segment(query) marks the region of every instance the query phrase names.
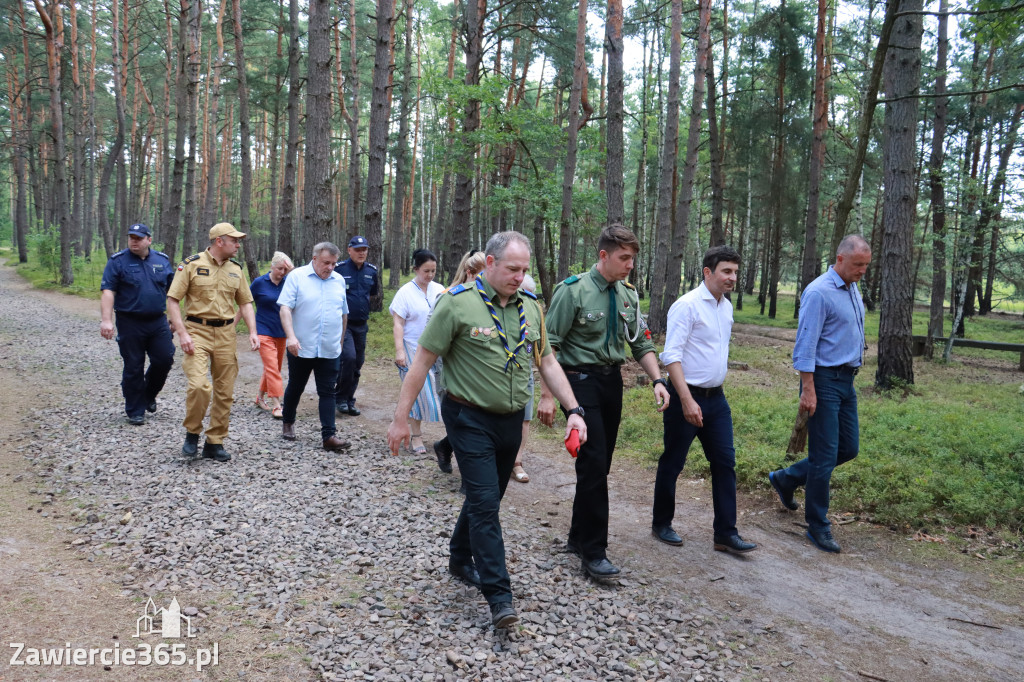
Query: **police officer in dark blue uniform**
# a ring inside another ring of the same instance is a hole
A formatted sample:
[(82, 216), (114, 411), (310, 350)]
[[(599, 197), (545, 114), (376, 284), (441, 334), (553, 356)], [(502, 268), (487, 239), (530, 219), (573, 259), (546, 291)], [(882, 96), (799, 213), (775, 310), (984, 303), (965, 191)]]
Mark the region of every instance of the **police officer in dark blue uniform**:
[[(101, 282), (101, 336), (109, 340), (115, 337), (113, 314), (116, 310), (116, 337), (124, 363), (122, 386), (128, 423), (135, 425), (144, 425), (144, 413), (157, 411), (156, 399), (173, 364), (174, 348), (171, 331), (165, 314), (167, 291), (173, 279), (175, 271), (166, 255), (151, 248), (152, 236), (150, 227), (137, 222), (128, 229), (129, 247), (112, 255), (106, 265)], [(150, 361), (149, 369), (145, 371), (145, 360), (147, 353)]]
[(339, 376), (336, 391), (336, 409), (339, 414), (359, 415), (361, 411), (356, 408), (354, 394), (357, 388), (364, 359), (370, 309), (370, 297), (379, 294), (380, 282), (378, 270), (374, 265), (366, 262), (368, 251), (368, 241), (362, 236), (355, 236), (349, 241), (347, 250), (349, 258), (338, 263), (334, 270), (345, 279), (349, 311), (348, 322), (343, 343)]

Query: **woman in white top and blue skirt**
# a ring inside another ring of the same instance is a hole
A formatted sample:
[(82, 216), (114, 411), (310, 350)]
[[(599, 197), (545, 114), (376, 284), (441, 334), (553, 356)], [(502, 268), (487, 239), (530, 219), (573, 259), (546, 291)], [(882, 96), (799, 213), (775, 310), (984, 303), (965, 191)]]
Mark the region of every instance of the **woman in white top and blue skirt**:
[[(430, 250), (420, 249), (413, 253), (414, 279), (399, 289), (389, 308), (394, 320), (393, 331), (395, 347), (395, 362), (403, 382), (417, 349), (418, 342), (435, 303), (444, 288), (434, 280), (437, 266), (436, 256)], [(422, 441), (421, 421), (441, 422), (440, 406), (437, 394), (437, 382), (435, 373), (431, 370), (409, 414), (412, 437), (411, 442), (413, 454), (425, 454), (426, 450)]]

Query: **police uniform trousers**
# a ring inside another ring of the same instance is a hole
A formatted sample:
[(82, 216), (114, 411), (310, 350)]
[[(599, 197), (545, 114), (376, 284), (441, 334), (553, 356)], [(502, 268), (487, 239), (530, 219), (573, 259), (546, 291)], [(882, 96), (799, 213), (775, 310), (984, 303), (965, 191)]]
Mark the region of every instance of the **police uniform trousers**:
[(187, 380), (186, 413), (183, 425), (189, 433), (198, 434), (203, 432), (202, 421), (209, 407), (210, 411), (209, 426), (206, 431), (206, 441), (212, 444), (222, 444), (228, 433), (231, 407), (233, 402), (233, 389), (238, 370), (235, 327), (230, 324), (215, 328), (186, 321), (187, 330), (194, 343), (195, 349), (193, 355), (185, 354), (182, 364)]
[(590, 561), (606, 558), (608, 539), (609, 507), (607, 479), (611, 469), (612, 457), (616, 442), (621, 418), (623, 385), (618, 365), (592, 368), (597, 371), (574, 371), (567, 367), (565, 372), (577, 401), (585, 410), (584, 420), (587, 428), (587, 439), (580, 449), (575, 466), (577, 479), (572, 518), (568, 539), (584, 560)]
[(368, 327), (368, 321), (352, 322), (351, 320), (347, 323), (345, 335), (343, 339), (339, 373), (337, 384), (336, 399), (338, 403), (349, 403), (354, 402), (354, 395), (358, 386), (362, 368), (365, 358), (365, 350)]
[(459, 403), (445, 397), (442, 406), (442, 415), (466, 490), (466, 495), (450, 540), (450, 561), (454, 564), (474, 563), (480, 576), (482, 592), (489, 604), (511, 601), (512, 595), (499, 516), (500, 503), (508, 484), (522, 438), (523, 409), (502, 416)]
[[(147, 406), (153, 402), (162, 389), (172, 367), (175, 349), (166, 315), (148, 316), (118, 312), (116, 318), (118, 346), (123, 359), (122, 390), (125, 401), (125, 412), (129, 417), (142, 416)], [(144, 366), (148, 354), (150, 364), (148, 370)]]

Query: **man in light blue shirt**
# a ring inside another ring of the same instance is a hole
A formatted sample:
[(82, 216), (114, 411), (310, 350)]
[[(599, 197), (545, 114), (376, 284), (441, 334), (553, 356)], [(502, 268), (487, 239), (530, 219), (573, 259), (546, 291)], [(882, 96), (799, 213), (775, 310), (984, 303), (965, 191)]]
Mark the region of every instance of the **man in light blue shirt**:
[(862, 364), (865, 346), (864, 308), (857, 284), (871, 262), (871, 247), (861, 235), (849, 235), (840, 242), (834, 266), (807, 286), (801, 297), (798, 332), (793, 353), (793, 362), (801, 377), (800, 410), (808, 414), (808, 457), (785, 469), (769, 473), (769, 481), (786, 508), (796, 510), (798, 505), (793, 498), (793, 491), (802, 484), (805, 488), (805, 516), (808, 526), (807, 537), (822, 551), (840, 553), (840, 545), (833, 539), (828, 514), (831, 474), (835, 467), (856, 457), (859, 449), (859, 431), (854, 377)]
[(283, 410), (283, 439), (295, 441), (294, 425), (298, 403), (308, 382), (309, 374), (313, 373), (319, 398), (319, 413), (323, 448), (337, 452), (349, 448), (349, 443), (336, 437), (335, 404), (335, 388), (339, 371), (342, 340), (347, 322), (348, 308), (344, 278), (333, 270), (342, 251), (329, 241), (314, 245), (312, 263), (295, 269), (289, 274), (278, 300), (282, 325), (285, 332), (289, 374), (289, 381), (284, 393)]

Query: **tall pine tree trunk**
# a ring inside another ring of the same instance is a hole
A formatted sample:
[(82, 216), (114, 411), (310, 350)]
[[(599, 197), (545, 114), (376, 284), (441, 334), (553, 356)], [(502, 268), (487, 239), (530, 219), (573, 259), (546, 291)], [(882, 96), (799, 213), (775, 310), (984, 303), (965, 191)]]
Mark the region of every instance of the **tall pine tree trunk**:
[(665, 314), (667, 310), (664, 305), (668, 264), (672, 240), (674, 184), (678, 138), (679, 90), (682, 19), (682, 0), (672, 0), (671, 15), (669, 71), (664, 130), (661, 151), (657, 206), (657, 239), (652, 270), (651, 299), (648, 319), (652, 333), (659, 334), (665, 332)]
[(296, 193), (297, 162), (299, 141), (300, 73), (299, 68), (301, 54), (299, 44), (300, 36), (298, 0), (289, 0), (289, 24), (290, 30), (289, 53), (289, 90), (287, 110), (288, 116), (288, 136), (285, 153), (284, 171), (280, 201), (278, 249), (294, 258), (295, 262), (304, 262), (305, 254), (297, 254), (294, 249), (294, 220)]
[(608, 0), (606, 24), (605, 45), (608, 62), (607, 150), (606, 157), (607, 191), (607, 220), (609, 224), (624, 222), (624, 183), (623, 160), (624, 153), (623, 134), (624, 103), (623, 46), (623, 7), (622, 0)]
[(395, 179), (394, 204), (390, 215), (389, 250), (391, 266), (388, 287), (397, 288), (399, 284), (398, 269), (397, 264), (403, 262), (403, 242), (409, 241), (406, 229), (409, 225), (405, 220), (405, 205), (409, 167), (408, 141), (409, 131), (409, 119), (411, 111), (411, 101), (413, 14), (413, 0), (406, 0), (403, 66), (399, 92), (400, 100), (398, 104), (399, 129), (394, 151)]
[[(911, 352), (913, 293), (914, 284), (911, 278), (912, 235), (916, 217), (917, 185), (914, 169), (918, 100), (915, 96), (920, 85), (922, 20), (920, 14), (910, 14), (897, 18), (892, 35), (892, 48), (886, 56), (885, 80), (886, 106), (883, 158), (885, 192), (884, 196), (878, 364), (875, 380), (876, 386), (883, 389), (914, 383), (913, 364)], [(901, 9), (913, 12), (922, 10), (922, 0), (902, 0)]]
[(224, 58), (223, 19), (228, 0), (220, 0), (216, 29), (217, 49), (217, 56), (213, 66), (211, 80), (209, 123), (205, 126), (206, 130), (205, 137), (207, 152), (204, 165), (206, 189), (199, 224), (199, 230), (211, 228), (217, 222), (215, 211), (217, 191), (216, 182), (220, 144), (218, 144), (216, 131), (218, 126), (221, 83), (221, 70)]
[[(247, 234), (252, 231), (249, 218), (252, 189), (252, 172), (249, 109), (249, 95), (246, 71), (246, 60), (244, 52), (244, 38), (240, 0), (232, 0), (232, 8), (236, 71), (238, 76), (240, 144), (241, 148), (241, 186), (238, 230)], [(259, 274), (256, 258), (255, 240), (250, 240), (249, 247), (244, 249), (245, 260), (250, 281), (254, 280)], [(322, 51), (328, 55), (324, 60), (324, 69), (328, 71), (329, 51), (329, 28), (325, 27), (323, 31), (323, 42)], [(329, 91), (329, 73), (323, 77), (326, 82), (324, 90)], [(329, 128), (326, 129), (325, 144), (329, 145)], [(328, 111), (326, 115), (329, 116), (329, 95), (326, 95)], [(312, 40), (312, 25), (309, 33)], [(312, 44), (310, 59), (312, 63)]]
[(575, 55), (568, 115), (566, 152), (563, 168), (561, 214), (559, 224), (559, 243), (558, 280), (568, 277), (572, 242), (576, 239), (572, 224), (572, 192), (574, 183), (578, 149), (578, 135), (580, 124), (580, 109), (584, 87), (584, 81), (588, 76), (586, 61), (586, 22), (587, 0), (579, 0)]
[(467, 99), (464, 109), (462, 136), (462, 161), (455, 179), (450, 238), (447, 243), (454, 254), (464, 253), (468, 248), (469, 240), (476, 148), (474, 137), (480, 123), (480, 98), (476, 91), (479, 83), (483, 46), (483, 24), (487, 6), (486, 0), (465, 0), (465, 22), (466, 30), (465, 51)]
[(946, 89), (948, 42), (948, 0), (940, 0), (938, 23), (935, 93), (941, 96), (935, 100), (935, 108), (932, 143), (929, 164), (929, 178), (932, 219), (932, 282), (930, 296), (929, 322), (925, 347), (925, 356), (932, 359), (934, 352), (934, 338), (943, 336), (944, 303), (946, 292), (946, 205), (943, 169), (948, 97), (944, 96)]

